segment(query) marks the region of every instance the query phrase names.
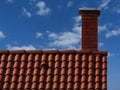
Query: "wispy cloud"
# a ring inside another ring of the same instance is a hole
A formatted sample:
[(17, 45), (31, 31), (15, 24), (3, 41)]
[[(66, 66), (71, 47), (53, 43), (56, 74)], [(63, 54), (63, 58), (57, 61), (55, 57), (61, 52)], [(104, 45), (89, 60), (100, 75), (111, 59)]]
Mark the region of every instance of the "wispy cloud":
[(25, 45), (18, 47), (20, 46), (16, 46), (6, 45), (6, 48), (9, 50), (35, 50), (37, 49), (33, 46), (31, 45), (25, 46)]
[(11, 3), (15, 2), (12, 0), (7, 0), (7, 2)]
[(0, 39), (6, 38), (5, 37), (5, 36), (3, 32), (1, 30), (0, 33)]
[(42, 37), (42, 33), (41, 32), (37, 32), (36, 34), (35, 32), (36, 38), (38, 38)]
[(51, 11), (51, 9), (47, 7), (44, 1), (39, 1), (36, 5), (39, 9), (37, 12), (38, 15), (46, 15), (50, 13)]
[(73, 2), (72, 1), (68, 1), (67, 6), (68, 7), (72, 7), (73, 6)]
[(107, 24), (103, 25), (99, 25), (98, 27), (98, 30), (99, 32), (107, 30)]
[(118, 28), (118, 29), (110, 31), (106, 33), (106, 38), (108, 38), (114, 36), (120, 35), (120, 28)]
[(120, 3), (119, 5), (120, 1), (120, 0), (116, 0), (116, 1), (113, 8), (114, 11), (120, 14)]
[(110, 0), (102, 0), (102, 2), (99, 7), (101, 9), (107, 8), (107, 5), (112, 1)]
[(59, 33), (49, 32), (48, 33), (48, 37), (50, 38), (51, 42), (48, 44), (51, 46), (59, 47), (71, 49), (77, 49), (77, 45), (80, 44), (80, 34), (81, 28), (79, 23), (81, 23), (79, 21), (81, 20), (80, 17), (77, 16), (77, 17), (72, 18), (74, 19), (74, 23), (73, 26), (72, 31)]
[(30, 18), (31, 17), (31, 13), (25, 8), (23, 8), (23, 15), (29, 17)]
[(104, 46), (104, 43), (100, 42), (98, 44), (99, 48), (100, 47)]

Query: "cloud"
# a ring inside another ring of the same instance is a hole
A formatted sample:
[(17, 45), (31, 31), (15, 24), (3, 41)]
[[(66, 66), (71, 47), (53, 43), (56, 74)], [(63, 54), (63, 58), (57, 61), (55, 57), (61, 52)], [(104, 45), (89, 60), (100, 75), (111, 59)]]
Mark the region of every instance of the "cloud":
[(44, 1), (39, 1), (36, 5), (39, 9), (37, 12), (38, 15), (46, 15), (50, 13), (51, 11), (51, 9), (47, 7)]
[(1, 30), (0, 33), (0, 39), (6, 38), (5, 37), (5, 36), (3, 32)]
[(114, 36), (120, 35), (120, 28), (118, 28), (118, 29), (110, 31), (106, 33), (106, 38), (108, 38)]
[(54, 39), (55, 39), (54, 41), (50, 43), (50, 45), (55, 46), (61, 46), (65, 47), (70, 45), (74, 45), (78, 43), (79, 41), (79, 35), (77, 33), (73, 32), (63, 32), (65, 33), (57, 34), (58, 37), (55, 38), (57, 39), (53, 38)]
[(53, 32), (51, 34), (49, 31), (48, 37), (54, 39), (60, 38), (57, 36), (59, 35)]
[(77, 49), (77, 47), (80, 42), (81, 34), (80, 36), (81, 29), (79, 20), (80, 21), (81, 20), (80, 17), (77, 16), (73, 18), (74, 22), (73, 26), (72, 31), (65, 32), (59, 33), (58, 34), (53, 32), (48, 32), (48, 37), (50, 38), (51, 42), (49, 42), (49, 45), (52, 46), (61, 47), (59, 48), (63, 47), (61, 48), (66, 48), (67, 47), (69, 49)]
[(10, 50), (36, 50), (36, 48), (35, 47), (31, 45), (25, 46), (24, 45), (20, 47), (18, 46), (16, 46), (6, 45), (7, 49)]
[(28, 12), (26, 8), (23, 8), (23, 15), (29, 17), (30, 18), (31, 17), (31, 13), (29, 11)]
[(38, 38), (42, 37), (42, 33), (38, 32), (34, 35), (36, 35), (36, 38)]
[(72, 7), (73, 6), (73, 2), (72, 1), (68, 1), (67, 6), (68, 7)]
[(99, 32), (107, 30), (107, 24), (103, 25), (98, 26), (98, 30)]
[(102, 2), (99, 7), (101, 9), (107, 8), (107, 6), (110, 2), (112, 0), (102, 0)]
[(100, 47), (104, 46), (104, 43), (100, 43), (102, 42), (98, 43), (99, 48)]
[(7, 0), (7, 2), (11, 3), (15, 2), (12, 0)]

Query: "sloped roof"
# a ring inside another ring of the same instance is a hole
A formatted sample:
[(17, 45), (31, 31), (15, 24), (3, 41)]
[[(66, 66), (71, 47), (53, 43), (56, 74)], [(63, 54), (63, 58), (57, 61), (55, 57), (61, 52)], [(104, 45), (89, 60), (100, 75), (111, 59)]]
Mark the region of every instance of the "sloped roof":
[(50, 50), (46, 51), (38, 50), (31, 51), (19, 50), (12, 51), (2, 50), (4, 51), (0, 51), (0, 89), (7, 89), (19, 90), (17, 89), (26, 90), (53, 90), (101, 90), (106, 90), (107, 86), (106, 69), (107, 63), (106, 58), (107, 52), (105, 51), (99, 51), (79, 50), (64, 50), (60, 51), (56, 50)]

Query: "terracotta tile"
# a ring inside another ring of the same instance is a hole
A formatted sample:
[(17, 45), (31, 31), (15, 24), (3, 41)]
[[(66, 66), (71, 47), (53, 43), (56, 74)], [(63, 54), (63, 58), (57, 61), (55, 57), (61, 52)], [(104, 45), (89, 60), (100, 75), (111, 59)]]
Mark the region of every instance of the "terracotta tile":
[(11, 82), (17, 82), (18, 80), (18, 75), (13, 75), (12, 80), (11, 78)]
[(95, 83), (95, 89), (98, 90), (103, 89), (101, 88), (101, 84), (102, 83), (99, 82)]
[(59, 68), (55, 68), (54, 73), (54, 75), (59, 75), (60, 73), (60, 69)]
[(30, 90), (31, 88), (31, 83), (30, 82), (26, 82), (24, 88), (24, 90)]
[(45, 88), (45, 90), (50, 90), (52, 87), (52, 83), (51, 82), (47, 82)]
[(38, 90), (45, 90), (45, 83), (43, 82), (41, 82), (38, 87)]
[(58, 60), (60, 61), (61, 59), (61, 55), (60, 54), (56, 54), (55, 57), (55, 61), (59, 61)]
[(19, 74), (20, 75), (25, 75), (26, 71), (26, 69), (22, 68), (21, 67)]
[(19, 84), (21, 81), (21, 83), (25, 82), (25, 75), (20, 75), (18, 79)]
[(52, 51), (51, 54), (49, 50), (49, 52), (44, 51), (37, 52), (39, 51), (33, 52), (35, 51), (21, 51), (17, 53), (16, 51), (11, 51), (6, 53), (8, 54), (1, 54), (0, 59), (1, 64), (0, 65), (0, 88), (7, 89), (20, 90), (18, 89), (24, 90), (22, 89), (31, 90), (29, 89), (35, 90), (39, 89), (40, 90), (47, 90), (45, 89), (54, 90), (80, 90), (87, 90), (87, 89), (91, 90), (96, 89), (101, 90), (101, 88), (104, 89), (106, 89), (106, 80), (107, 74), (106, 70), (107, 68), (106, 55), (104, 56), (103, 54), (101, 55), (97, 52), (89, 54), (91, 52), (85, 51), (87, 52), (75, 51), (74, 50), (72, 51), (67, 52), (63, 51)]
[(102, 71), (101, 73), (101, 69), (96, 69), (95, 71), (95, 75), (101, 75)]
[(25, 79), (25, 82), (32, 82), (32, 76), (31, 75), (27, 75)]
[(39, 82), (39, 77), (41, 76), (37, 75), (34, 75), (32, 79), (33, 84), (35, 82)]
[(88, 69), (84, 68), (83, 68), (81, 72), (81, 75), (87, 75), (88, 71)]
[[(94, 69), (95, 67), (95, 63), (93, 62), (89, 62), (88, 67), (89, 68), (90, 68)], [(96, 67), (98, 67), (97, 64)]]
[(39, 75), (40, 73), (40, 69), (36, 68), (33, 70), (33, 75)]
[(79, 90), (86, 90), (87, 88), (87, 83), (86, 82), (82, 82), (81, 85), (81, 89)]
[(40, 68), (40, 62), (39, 61), (35, 61), (34, 66), (34, 68), (38, 68), (36, 69)]
[(4, 89), (8, 90), (9, 88), (9, 84), (10, 86), (9, 82), (5, 82), (3, 86), (3, 90), (6, 90)]
[(107, 90), (107, 85), (105, 81), (103, 84), (102, 82), (102, 90)]
[(52, 90), (59, 90), (59, 84), (61, 83), (55, 82), (53, 84)]
[(73, 89), (73, 83), (69, 83), (69, 81), (67, 85), (67, 90), (69, 90)]
[(76, 83), (80, 82), (80, 80), (81, 76), (79, 75), (75, 75), (74, 78), (74, 82)]
[(60, 84), (60, 88), (58, 89), (62, 90), (65, 90), (66, 88), (66, 83), (65, 82), (61, 82)]
[(75, 63), (75, 68), (81, 68), (81, 61), (79, 60), (78, 59)]
[(98, 76), (95, 77), (95, 82), (98, 83), (96, 82), (101, 82), (102, 78), (99, 74)]
[(33, 82), (31, 88), (33, 90), (37, 90), (38, 88), (38, 83), (37, 82)]
[(60, 68), (61, 62), (60, 61), (56, 61), (55, 64), (54, 68), (55, 67), (56, 68)]
[(107, 75), (107, 73), (106, 69), (102, 69), (102, 73), (103, 77), (105, 75)]
[(41, 75), (39, 79), (40, 84), (41, 82), (45, 82), (46, 78), (44, 75)]
[(60, 76), (59, 75), (55, 75), (53, 79), (53, 82), (59, 82)]
[(33, 73), (33, 69), (32, 68), (28, 68), (26, 72), (26, 75), (31, 75)]
[(75, 68), (75, 73), (74, 71), (75, 75), (81, 75), (81, 68)]
[(19, 90), (23, 89), (24, 88), (24, 84), (26, 83), (22, 82), (19, 82), (17, 88)]
[(88, 85), (88, 90), (93, 90), (94, 88), (94, 83), (93, 82), (89, 82)]
[(62, 68), (61, 71), (61, 75), (63, 75), (67, 74), (67, 68)]
[(88, 78), (88, 82), (92, 82), (95, 81), (95, 76), (93, 75), (89, 75)]
[(64, 60), (61, 64), (61, 68), (66, 68), (68, 63), (68, 62)]
[(87, 62), (82, 62), (82, 66), (80, 67), (84, 68), (87, 68), (88, 64)]
[(10, 75), (6, 75), (4, 81), (5, 82), (10, 82), (11, 76)]
[(87, 76), (86, 75), (82, 75), (81, 79), (81, 83), (88, 81), (87, 80)]
[(78, 82), (74, 84), (74, 88), (72, 89), (76, 90), (80, 90), (80, 82), (79, 84)]
[(95, 70), (90, 68), (89, 67), (88, 74), (89, 75), (94, 75), (95, 74)]
[(15, 61), (13, 67), (14, 68), (19, 68), (20, 66), (20, 61)]

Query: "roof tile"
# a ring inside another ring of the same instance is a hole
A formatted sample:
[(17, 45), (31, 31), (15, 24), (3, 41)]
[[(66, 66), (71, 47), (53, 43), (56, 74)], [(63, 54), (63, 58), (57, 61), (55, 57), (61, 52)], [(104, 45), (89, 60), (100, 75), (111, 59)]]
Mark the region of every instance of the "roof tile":
[(21, 89), (21, 90), (25, 89), (28, 90), (32, 89), (37, 90), (44, 90), (48, 89), (53, 90), (62, 90), (60, 89), (67, 90), (88, 90), (86, 89), (93, 90), (106, 90), (107, 84), (106, 86), (107, 80), (106, 76), (107, 74), (107, 57), (106, 59), (107, 52), (103, 51), (99, 51), (79, 50), (65, 50), (61, 51), (55, 50), (44, 51), (38, 50), (27, 51), (23, 50), (16, 50), (12, 51), (0, 51), (0, 88), (3, 89), (10, 89), (17, 90)]

